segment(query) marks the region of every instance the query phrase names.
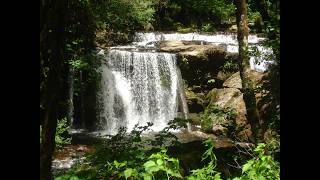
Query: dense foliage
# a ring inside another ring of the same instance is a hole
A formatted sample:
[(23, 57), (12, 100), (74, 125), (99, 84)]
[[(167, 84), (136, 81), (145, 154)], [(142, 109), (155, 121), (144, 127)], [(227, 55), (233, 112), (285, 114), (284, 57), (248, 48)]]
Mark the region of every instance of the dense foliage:
[(218, 106), (213, 104), (209, 104), (206, 108), (204, 112), (200, 115), (201, 119), (201, 127), (202, 127), (204, 131), (208, 131), (212, 130), (212, 127), (216, 125), (220, 125), (224, 127), (228, 127), (233, 126), (235, 122), (235, 118), (236, 114), (234, 110), (235, 109), (227, 108), (221, 108)]
[(71, 144), (71, 139), (72, 138), (68, 137), (68, 132), (69, 126), (67, 120), (67, 118), (62, 118), (64, 119), (58, 120), (58, 122), (56, 132), (55, 141), (56, 147), (57, 149), (61, 149), (64, 146), (68, 144)]
[(242, 176), (234, 178), (233, 180), (240, 180), (253, 179), (270, 180), (279, 180), (280, 178), (280, 167), (279, 162), (275, 161), (271, 154), (266, 153), (266, 144), (260, 142), (254, 150), (254, 157), (246, 162), (243, 166), (242, 169)]
[[(190, 170), (190, 174), (184, 174), (181, 167), (178, 159), (167, 154), (167, 150), (165, 146), (157, 147), (149, 147), (139, 138), (142, 132), (146, 130), (150, 125), (149, 126), (141, 127), (136, 127), (133, 133), (130, 133), (129, 136), (124, 136), (123, 132), (121, 131), (107, 142), (111, 146), (102, 146), (95, 152), (87, 156), (86, 162), (75, 166), (64, 175), (56, 177), (55, 180), (78, 179), (140, 179), (151, 180), (172, 179), (205, 180), (209, 179), (216, 180), (223, 179), (220, 172), (217, 169), (217, 159), (215, 153), (214, 141), (210, 139), (203, 141), (206, 149), (202, 156), (202, 160), (207, 163), (201, 168)], [(278, 148), (269, 144), (260, 143), (253, 151), (252, 158), (242, 165), (242, 174), (238, 177), (229, 177), (228, 179), (233, 178), (234, 180), (243, 179), (279, 179), (280, 170), (279, 163), (273, 159), (274, 150)], [(119, 149), (121, 152), (117, 152), (115, 148)]]
[(132, 36), (136, 31), (143, 30), (148, 30), (153, 29), (152, 25), (153, 17), (155, 11), (153, 5), (153, 1), (151, 0), (113, 0), (108, 1), (98, 1), (93, 4), (95, 4), (94, 8), (95, 16), (97, 19), (97, 23), (98, 27), (97, 32), (97, 43), (105, 45), (117, 45), (129, 42), (132, 38)]
[[(60, 150), (61, 149), (66, 145), (71, 144), (71, 139), (68, 134), (69, 124), (68, 126), (67, 118), (62, 118), (64, 119), (58, 120), (57, 125), (55, 137), (55, 141), (56, 149)], [(40, 144), (42, 140), (42, 126), (40, 126)]]

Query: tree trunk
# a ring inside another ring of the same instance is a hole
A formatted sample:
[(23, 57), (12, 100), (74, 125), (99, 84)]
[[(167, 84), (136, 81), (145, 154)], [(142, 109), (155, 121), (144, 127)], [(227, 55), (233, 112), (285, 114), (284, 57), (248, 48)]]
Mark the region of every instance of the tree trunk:
[(80, 123), (81, 121), (80, 128), (86, 129), (85, 128), (85, 105), (84, 92), (85, 88), (84, 90), (83, 76), (83, 73), (81, 69), (79, 73), (80, 87)]
[(247, 112), (247, 118), (252, 128), (254, 137), (257, 138), (258, 131), (260, 122), (259, 113), (257, 108), (255, 95), (253, 87), (253, 83), (250, 78), (245, 75), (245, 71), (250, 71), (249, 57), (248, 50), (248, 34), (249, 36), (247, 21), (247, 4), (245, 0), (233, 0), (236, 7), (236, 12), (237, 32), (237, 36), (239, 47), (239, 59), (240, 77), (241, 77), (244, 96), (243, 95), (246, 106)]
[(43, 1), (51, 7), (48, 11), (46, 16), (41, 23), (45, 23), (40, 30), (40, 35), (42, 38), (40, 44), (40, 50), (42, 54), (46, 54), (41, 57), (46, 59), (42, 59), (48, 62), (49, 71), (43, 97), (44, 99), (44, 116), (42, 128), (42, 141), (40, 147), (40, 180), (49, 180), (53, 179), (51, 172), (52, 156), (54, 151), (55, 145), (55, 137), (57, 122), (59, 101), (62, 93), (62, 89), (61, 72), (63, 68), (64, 63), (63, 58), (63, 51), (64, 47), (63, 40), (64, 28), (63, 23), (65, 8), (65, 0), (57, 0), (55, 1)]

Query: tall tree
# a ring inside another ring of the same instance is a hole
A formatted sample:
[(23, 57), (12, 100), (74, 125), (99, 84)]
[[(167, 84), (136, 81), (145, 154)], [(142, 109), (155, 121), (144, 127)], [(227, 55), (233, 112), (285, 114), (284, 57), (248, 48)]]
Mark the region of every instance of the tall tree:
[(46, 64), (47, 74), (43, 88), (42, 86), (41, 99), (44, 110), (44, 114), (42, 122), (42, 141), (40, 145), (40, 180), (48, 180), (52, 179), (51, 168), (53, 154), (55, 146), (55, 136), (58, 116), (59, 102), (62, 92), (62, 71), (64, 63), (63, 51), (64, 49), (64, 14), (66, 7), (66, 1), (62, 0), (44, 0), (40, 2), (40, 61), (42, 64)]
[(259, 127), (260, 120), (259, 113), (257, 107), (255, 95), (254, 90), (253, 83), (249, 77), (248, 77), (246, 72), (250, 71), (249, 57), (248, 48), (248, 36), (249, 34), (247, 18), (247, 4), (246, 0), (233, 0), (236, 7), (236, 14), (237, 32), (237, 36), (239, 47), (239, 59), (240, 75), (242, 82), (242, 90), (244, 94), (244, 100), (246, 105), (247, 113), (247, 118), (251, 125), (253, 131), (253, 135), (257, 138)]

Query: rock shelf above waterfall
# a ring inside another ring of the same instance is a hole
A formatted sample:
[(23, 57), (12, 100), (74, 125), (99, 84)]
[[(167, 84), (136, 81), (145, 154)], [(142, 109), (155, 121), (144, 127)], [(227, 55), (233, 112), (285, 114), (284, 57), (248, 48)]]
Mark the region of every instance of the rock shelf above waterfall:
[(204, 44), (202, 44), (196, 41), (161, 41), (159, 46), (159, 50), (163, 52), (177, 53), (182, 56), (192, 56), (201, 58), (201, 57), (205, 58), (208, 57), (208, 54), (227, 54), (227, 49), (224, 47), (220, 45)]

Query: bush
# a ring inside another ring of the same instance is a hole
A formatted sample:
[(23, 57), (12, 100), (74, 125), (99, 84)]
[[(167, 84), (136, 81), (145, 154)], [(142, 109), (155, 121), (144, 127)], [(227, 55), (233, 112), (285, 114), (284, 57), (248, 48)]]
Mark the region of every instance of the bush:
[(105, 1), (99, 2), (93, 6), (98, 27), (98, 31), (97, 42), (100, 44), (117, 45), (127, 43), (130, 41), (134, 32), (138, 30), (153, 29), (151, 24), (153, 21), (153, 16), (155, 11), (151, 0), (111, 0), (109, 1)]
[(205, 110), (200, 116), (201, 120), (201, 128), (205, 131), (209, 131), (212, 129), (214, 124), (219, 124), (224, 126), (228, 126), (232, 125), (234, 119), (236, 115), (235, 111), (233, 109), (229, 108), (222, 108), (214, 104), (209, 104)]
[(214, 144), (212, 140), (210, 139), (209, 139), (203, 142), (207, 148), (207, 149), (203, 155), (202, 158), (202, 160), (210, 159), (210, 161), (207, 165), (200, 169), (192, 170), (191, 169), (192, 174), (186, 179), (191, 180), (221, 180), (220, 173), (214, 170), (217, 164), (217, 159), (214, 153), (213, 152)]
[(229, 60), (225, 61), (225, 62), (221, 68), (221, 70), (225, 73), (233, 73), (239, 71), (239, 66), (238, 62), (232, 60)]
[[(58, 150), (62, 149), (62, 147), (68, 144), (71, 144), (71, 138), (66, 138), (67, 132), (67, 131), (69, 127), (67, 123), (67, 118), (63, 118), (63, 119), (57, 121), (56, 133), (55, 138), (55, 143), (56, 147)], [(40, 144), (42, 141), (42, 127), (40, 124)]]
[(68, 144), (71, 144), (71, 138), (66, 138), (67, 131), (69, 127), (67, 123), (67, 118), (62, 118), (64, 119), (58, 120), (57, 125), (55, 139), (56, 148), (59, 149), (60, 149), (64, 146)]
[(270, 154), (266, 153), (266, 144), (260, 142), (254, 150), (255, 156), (245, 164), (243, 165), (242, 170), (242, 175), (239, 177), (233, 178), (233, 180), (248, 180), (246, 179), (252, 180), (256, 179), (263, 180), (279, 180), (280, 178), (280, 167), (279, 162), (275, 161), (274, 160), (272, 156)]

